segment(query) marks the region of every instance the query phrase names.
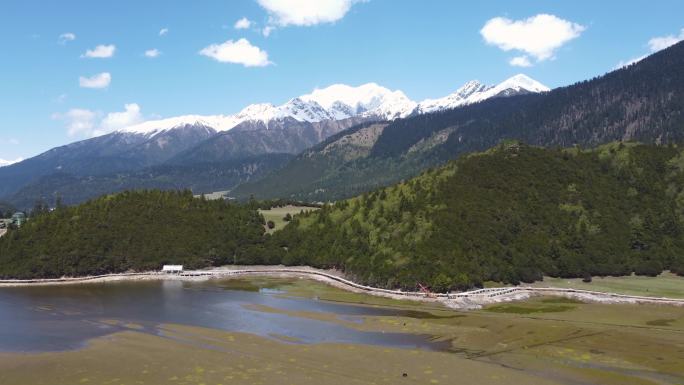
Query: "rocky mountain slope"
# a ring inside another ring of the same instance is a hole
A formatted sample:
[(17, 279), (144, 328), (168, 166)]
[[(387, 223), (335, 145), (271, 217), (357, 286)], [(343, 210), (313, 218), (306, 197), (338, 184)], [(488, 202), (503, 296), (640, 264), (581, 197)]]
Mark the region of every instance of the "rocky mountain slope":
[[(232, 193), (240, 198), (252, 195), (263, 198), (291, 198), (316, 201), (345, 198), (416, 175), (427, 168), (439, 165), (462, 154), (486, 149), (506, 139), (515, 139), (539, 146), (593, 146), (612, 141), (637, 141), (660, 144), (681, 142), (684, 138), (684, 43), (679, 43), (632, 65), (593, 79), (547, 92), (516, 95), (514, 89), (503, 93), (514, 96), (503, 98), (491, 98), (459, 108), (419, 115), (384, 123), (374, 127), (358, 126), (342, 132), (298, 156), (283, 168), (259, 181), (238, 186)], [(493, 91), (471, 82), (452, 98), (423, 104), (426, 109)], [(358, 137), (364, 137), (363, 152), (358, 149)], [(338, 156), (345, 153), (356, 154), (352, 156)]]
[[(6, 197), (18, 204), (41, 199), (51, 202), (58, 196), (67, 201), (77, 202), (84, 197), (91, 197), (108, 190), (112, 180), (120, 180), (126, 175), (133, 176), (134, 183), (115, 183), (130, 188), (179, 186), (183, 188), (216, 186), (215, 181), (200, 181), (192, 177), (193, 184), (183, 185), (189, 178), (181, 178), (173, 183), (160, 183), (162, 179), (177, 178), (181, 172), (200, 164), (203, 171), (198, 175), (213, 175), (225, 171), (232, 175), (242, 175), (242, 179), (229, 178), (231, 183), (221, 186), (221, 190), (232, 188), (235, 184), (253, 179), (257, 174), (239, 172), (233, 167), (243, 160), (250, 165), (253, 159), (268, 154), (297, 154), (344, 130), (365, 122), (388, 121), (454, 108), (488, 98), (524, 93), (547, 91), (546, 87), (521, 74), (495, 86), (473, 86), (473, 82), (444, 98), (418, 103), (411, 100), (401, 91), (393, 91), (373, 83), (354, 87), (337, 84), (294, 98), (279, 106), (266, 103), (250, 105), (234, 115), (189, 115), (145, 122), (101, 136), (59, 147), (32, 158), (0, 169), (0, 197)], [(266, 171), (266, 167), (277, 166), (272, 162), (260, 162), (259, 175)], [(166, 170), (169, 174), (164, 177), (159, 176), (159, 170)], [(226, 164), (234, 165), (228, 170), (221, 170)], [(155, 175), (145, 180), (146, 174)], [(218, 179), (227, 184), (228, 179)], [(74, 191), (84, 192), (75, 195)]]

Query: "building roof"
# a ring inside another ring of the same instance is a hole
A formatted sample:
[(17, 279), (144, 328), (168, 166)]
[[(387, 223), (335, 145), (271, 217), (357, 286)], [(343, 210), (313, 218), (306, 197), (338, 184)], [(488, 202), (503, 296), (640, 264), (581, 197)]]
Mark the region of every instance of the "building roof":
[(182, 271), (183, 269), (183, 265), (164, 265), (162, 269), (162, 271)]

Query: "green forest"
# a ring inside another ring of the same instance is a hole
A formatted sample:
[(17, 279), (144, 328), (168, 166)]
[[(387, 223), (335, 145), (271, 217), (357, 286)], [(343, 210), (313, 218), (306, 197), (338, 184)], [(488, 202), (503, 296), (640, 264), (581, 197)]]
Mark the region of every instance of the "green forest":
[(415, 288), (418, 282), (437, 291), (481, 286), (485, 281), (514, 283), (538, 281), (544, 276), (579, 277), (638, 274), (655, 275), (667, 268), (684, 275), (684, 152), (675, 147), (615, 143), (586, 151), (579, 149), (543, 149), (509, 141), (484, 153), (469, 155), (403, 183), (328, 206), (318, 211), (299, 216), (274, 238), (288, 249), (283, 260), (287, 264), (307, 264), (320, 267), (338, 267), (358, 281), (385, 287)]
[(487, 281), (510, 283), (530, 282), (548, 277), (583, 277), (637, 274), (654, 276), (667, 269), (684, 276), (684, 150), (675, 145), (661, 146), (614, 142), (588, 151), (578, 147), (545, 149), (509, 140), (485, 152), (466, 155), (412, 179), (347, 200), (321, 206), (320, 210), (296, 215), (285, 228), (270, 235), (265, 233), (265, 221), (257, 210), (291, 202), (281, 201), (234, 203), (193, 198), (190, 192), (139, 191), (105, 196), (75, 207), (64, 207), (34, 216), (27, 224), (0, 239), (0, 278), (52, 277), (156, 269), (169, 262), (193, 268), (231, 264), (266, 264), (307, 265), (324, 268), (339, 268), (356, 281), (381, 287), (413, 289), (420, 283), (436, 291), (459, 290), (480, 286)]
[[(265, 242), (263, 218), (252, 208), (231, 204), (221, 200), (195, 199), (190, 191), (166, 192), (151, 190), (108, 195), (74, 207), (60, 207), (51, 212), (34, 215), (25, 225), (0, 238), (0, 278), (41, 278), (84, 275), (141, 270), (159, 269), (163, 264), (185, 264), (189, 269), (232, 263), (244, 263), (244, 255), (267, 255), (257, 249)], [(260, 262), (252, 258), (251, 263)]]

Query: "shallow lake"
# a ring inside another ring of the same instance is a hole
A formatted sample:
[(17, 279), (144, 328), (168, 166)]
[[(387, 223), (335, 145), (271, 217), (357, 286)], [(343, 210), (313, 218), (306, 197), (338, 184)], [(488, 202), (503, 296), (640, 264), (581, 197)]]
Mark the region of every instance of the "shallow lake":
[(139, 332), (163, 335), (162, 324), (180, 324), (256, 334), (269, 337), (284, 336), (298, 343), (358, 343), (393, 347), (441, 350), (443, 345), (430, 341), (429, 337), (408, 334), (368, 332), (355, 330), (334, 322), (327, 322), (250, 309), (245, 305), (261, 305), (289, 311), (320, 312), (334, 314), (341, 319), (362, 322), (362, 316), (385, 316), (400, 315), (400, 310), (332, 303), (316, 300), (284, 297), (276, 290), (249, 291), (232, 289), (223, 281), (185, 282), (168, 280), (164, 281), (93, 283), (74, 285), (0, 288), (0, 351), (31, 352), (67, 350), (82, 347), (90, 339), (127, 329), (131, 323), (140, 326)]

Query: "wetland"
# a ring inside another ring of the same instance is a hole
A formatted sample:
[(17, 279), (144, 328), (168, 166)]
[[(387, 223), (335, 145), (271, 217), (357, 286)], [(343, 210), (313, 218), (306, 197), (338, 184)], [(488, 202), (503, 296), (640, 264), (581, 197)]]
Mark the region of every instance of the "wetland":
[(589, 304), (563, 298), (537, 297), (522, 303), (492, 305), (479, 311), (459, 312), (433, 304), (394, 300), (348, 292), (312, 280), (252, 277), (243, 279), (196, 281), (113, 282), (71, 285), (4, 288), (0, 291), (0, 384), (304, 384), (446, 384), (463, 383), (496, 384), (680, 384), (684, 382), (684, 309), (680, 307)]

